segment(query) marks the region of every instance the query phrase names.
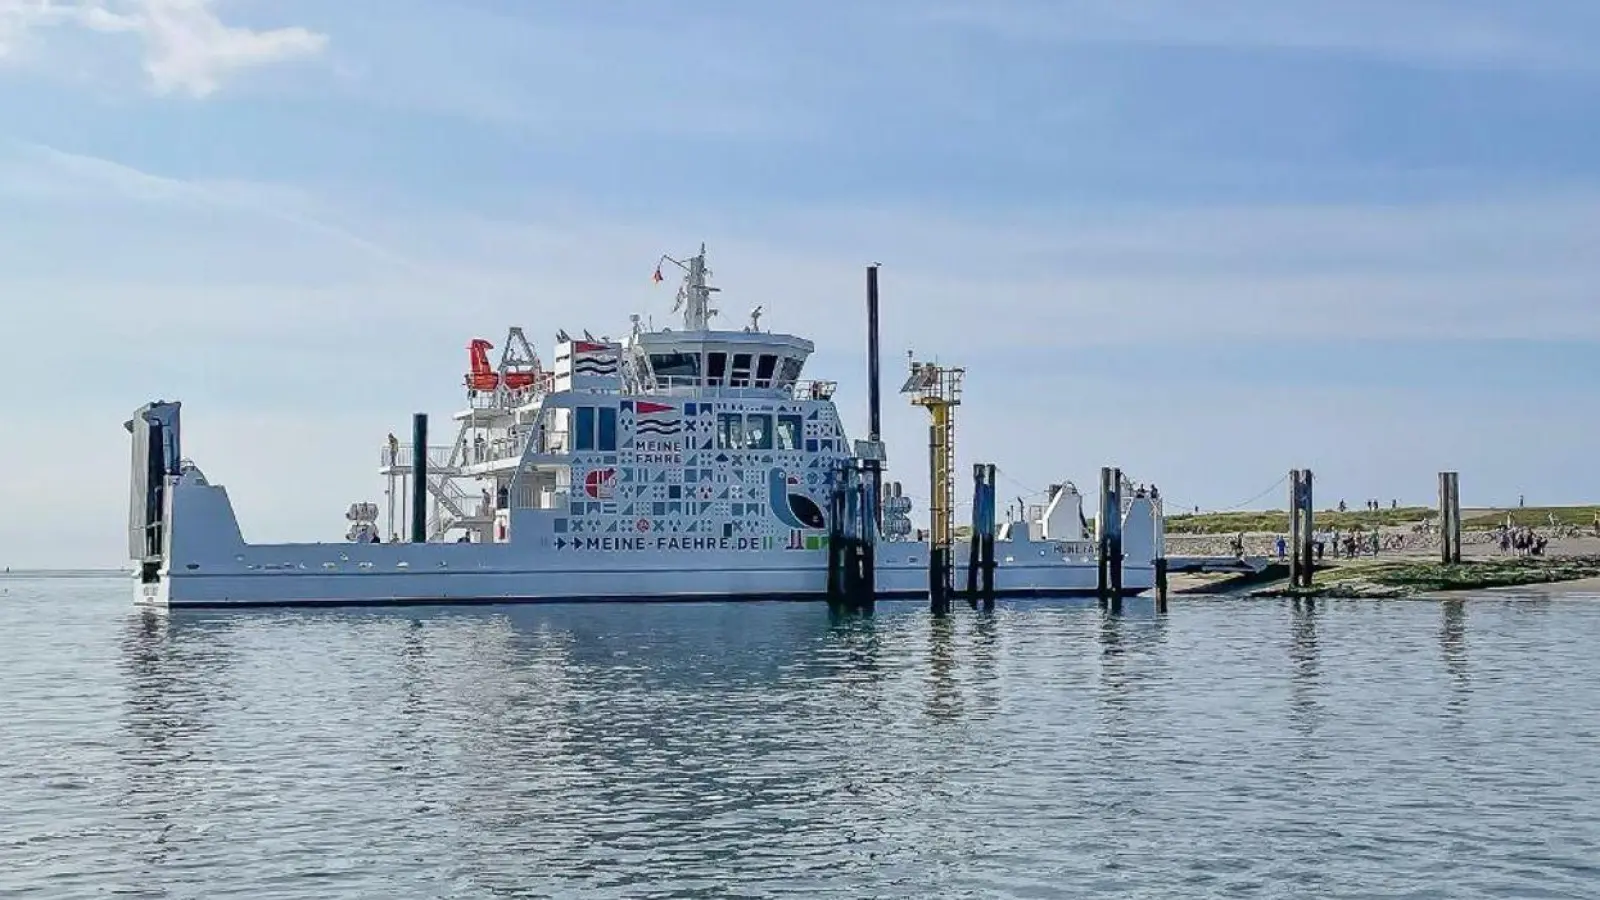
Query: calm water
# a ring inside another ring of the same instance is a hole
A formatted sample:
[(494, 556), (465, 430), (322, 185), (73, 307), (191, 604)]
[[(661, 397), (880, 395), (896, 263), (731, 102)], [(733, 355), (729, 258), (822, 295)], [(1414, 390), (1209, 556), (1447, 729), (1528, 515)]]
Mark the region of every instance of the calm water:
[(916, 605), (889, 605), (872, 621), (834, 624), (814, 605), (542, 607), (453, 611), (154, 614), (133, 610), (120, 580), (0, 580), (0, 897), (408, 897), (1600, 897), (1600, 598), (1488, 597), (1457, 602), (1329, 603), (1308, 612), (1286, 604), (1182, 600), (1165, 619), (1136, 603), (1115, 619), (1083, 605), (1030, 605), (937, 625)]

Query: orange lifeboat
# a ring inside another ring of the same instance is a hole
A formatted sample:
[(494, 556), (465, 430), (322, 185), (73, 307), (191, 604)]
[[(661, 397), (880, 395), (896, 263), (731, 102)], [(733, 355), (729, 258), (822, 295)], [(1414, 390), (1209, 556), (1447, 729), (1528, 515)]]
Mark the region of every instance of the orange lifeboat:
[(493, 348), (492, 343), (484, 339), (473, 339), (469, 345), (470, 371), (466, 377), (466, 384), (469, 389), (480, 391), (494, 391), (500, 383), (499, 376), (489, 362), (488, 351)]

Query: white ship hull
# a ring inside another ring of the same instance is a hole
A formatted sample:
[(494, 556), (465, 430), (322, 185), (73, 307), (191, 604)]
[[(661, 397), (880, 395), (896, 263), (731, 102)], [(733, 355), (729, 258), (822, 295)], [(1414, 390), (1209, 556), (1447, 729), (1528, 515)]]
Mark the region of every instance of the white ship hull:
[[(652, 568), (396, 574), (343, 575), (281, 570), (255, 574), (176, 574), (138, 588), (141, 603), (176, 608), (205, 608), (283, 606), (463, 605), (545, 603), (824, 600), (826, 596), (826, 559), (818, 558), (813, 565), (756, 569), (722, 570)], [(996, 594), (1001, 597), (1085, 596), (1096, 593), (1097, 567), (1070, 563), (1015, 565), (1001, 563), (995, 572)], [(928, 596), (926, 569), (900, 565), (877, 568), (879, 599), (914, 599)], [(1147, 567), (1124, 569), (1124, 593), (1137, 594), (1153, 586), (1153, 571)]]
[[(197, 468), (190, 468), (167, 483), (164, 523), (166, 552), (159, 567), (142, 572), (135, 593), (140, 603), (177, 608), (288, 606), (465, 605), (553, 602), (825, 600), (827, 588), (827, 550), (717, 550), (688, 537), (662, 536), (635, 541), (599, 540), (585, 548), (556, 550), (514, 543), (399, 543), (249, 544), (243, 541), (224, 487), (208, 484)], [(995, 586), (1000, 597), (1072, 596), (1096, 593), (1098, 569), (1089, 543), (1034, 540), (997, 540)], [(880, 543), (876, 571), (878, 597), (886, 599), (928, 596), (927, 549), (911, 541)], [(1154, 586), (1153, 564), (1137, 562), (1154, 547), (1131, 534), (1123, 578), (1124, 594), (1137, 594)], [(956, 544), (957, 587), (962, 586), (967, 546)], [(1149, 510), (1135, 505), (1129, 518), (1148, 524)]]

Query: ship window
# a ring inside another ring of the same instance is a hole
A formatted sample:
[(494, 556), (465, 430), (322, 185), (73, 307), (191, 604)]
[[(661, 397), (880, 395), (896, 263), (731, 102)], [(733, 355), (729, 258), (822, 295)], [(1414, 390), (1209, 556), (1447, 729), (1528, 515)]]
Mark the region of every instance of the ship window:
[(597, 449), (602, 451), (613, 452), (617, 450), (617, 409), (609, 407), (598, 408), (598, 432)]
[(742, 353), (733, 355), (732, 370), (728, 386), (737, 388), (742, 387), (749, 387), (749, 379), (752, 360), (752, 355), (747, 353)]
[(803, 360), (785, 357), (782, 361), (782, 365), (778, 379), (778, 385), (788, 385), (794, 383), (799, 377), (803, 368)]
[(802, 421), (800, 416), (792, 415), (781, 415), (777, 417), (776, 442), (777, 450), (799, 450), (801, 445)]
[(726, 372), (727, 356), (726, 352), (712, 352), (707, 355), (707, 384), (713, 386), (719, 386), (722, 382)]
[(729, 449), (744, 449), (744, 441), (743, 417), (739, 414), (718, 414), (718, 447)]
[(698, 354), (680, 353), (650, 354), (651, 367), (658, 379), (670, 380), (682, 383), (686, 380), (698, 380), (700, 368), (700, 358)]
[(769, 387), (776, 364), (777, 357), (770, 354), (764, 354), (759, 357), (756, 374), (756, 387)]
[(575, 407), (574, 412), (574, 449), (579, 450), (595, 450), (595, 407)]
[(745, 425), (745, 433), (748, 449), (767, 450), (773, 449), (772, 416), (767, 414), (752, 414), (747, 417)]

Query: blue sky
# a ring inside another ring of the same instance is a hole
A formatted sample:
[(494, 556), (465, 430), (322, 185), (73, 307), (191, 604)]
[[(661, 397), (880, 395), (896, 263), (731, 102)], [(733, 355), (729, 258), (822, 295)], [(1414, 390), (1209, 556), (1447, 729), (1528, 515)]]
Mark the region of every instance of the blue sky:
[[(1066, 478), (1088, 485), (1111, 462), (1187, 505), (1226, 509), (1259, 494), (1295, 465), (1317, 470), (1322, 499), (1430, 501), (1438, 469), (1459, 468), (1467, 504), (1600, 501), (1600, 252), (1600, 6), (1578, 0), (1517, 4), (1479, 0), (1103, 0), (816, 3), (281, 0), (0, 0), (0, 397), (10, 412), (0, 447), (0, 565), (110, 565), (122, 558), (127, 453), (121, 420), (156, 395), (186, 401), (186, 452), (232, 492), (249, 539), (337, 539), (348, 502), (378, 498), (377, 446), (419, 409), (442, 417), (456, 407), (466, 341), (520, 324), (546, 347), (556, 328), (621, 333), (631, 311), (666, 317), (671, 292), (648, 281), (654, 258), (708, 242), (729, 318), (763, 303), (765, 324), (818, 340), (813, 376), (838, 378), (849, 421), (862, 422), (862, 266), (883, 262), (886, 358), (897, 367), (905, 348), (970, 367), (962, 457), (997, 461), (1017, 492)], [(892, 396), (888, 418), (895, 475), (923, 490), (924, 422)]]

